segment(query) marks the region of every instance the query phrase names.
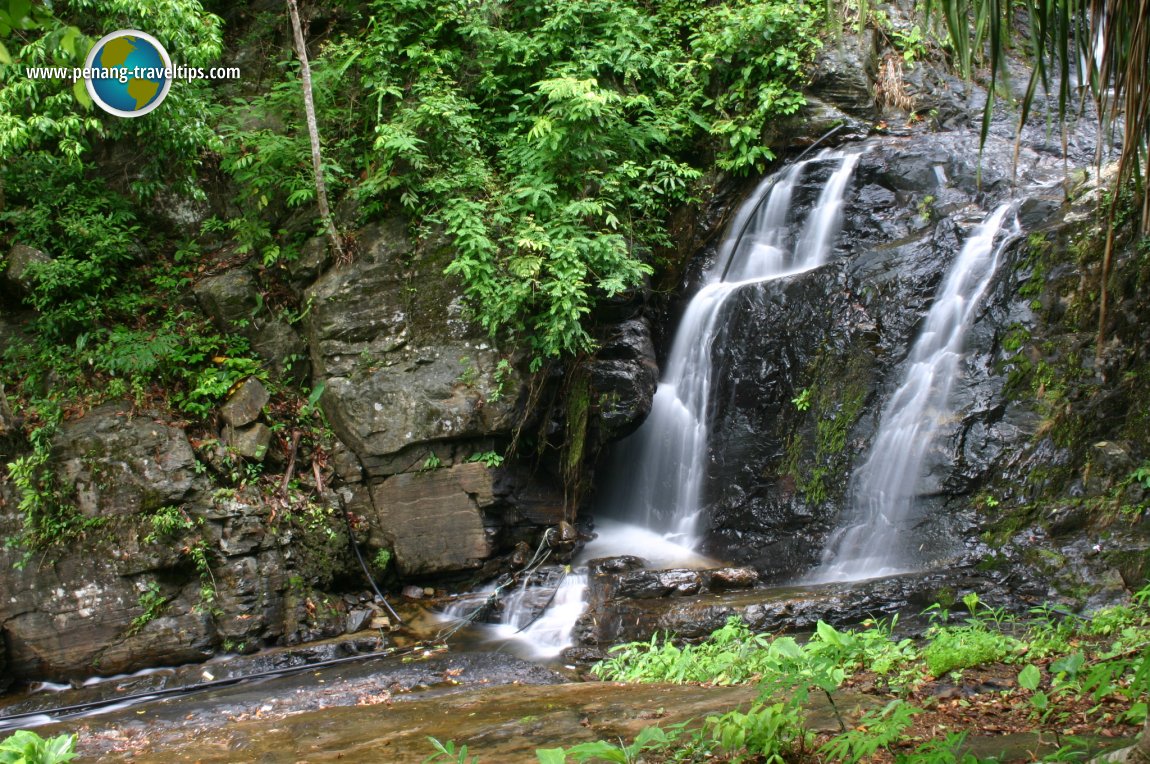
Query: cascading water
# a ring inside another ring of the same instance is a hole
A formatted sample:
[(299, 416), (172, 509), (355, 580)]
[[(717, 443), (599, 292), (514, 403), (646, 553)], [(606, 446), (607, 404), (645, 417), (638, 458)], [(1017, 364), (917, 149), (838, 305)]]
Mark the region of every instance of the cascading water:
[(906, 571), (917, 566), (915, 543), (909, 543), (917, 487), (922, 476), (923, 462), (943, 423), (953, 415), (948, 406), (949, 393), (961, 359), (964, 341), (977, 307), (996, 270), (999, 257), (1017, 231), (1017, 222), (1011, 223), (1012, 235), (1001, 236), (1010, 205), (1002, 205), (980, 224), (968, 238), (944, 280), (909, 357), (905, 379), (884, 408), (869, 458), (854, 474), (850, 492), (849, 523), (835, 532), (824, 551), (822, 563), (810, 578), (816, 582), (863, 580)]
[[(860, 155), (856, 153), (824, 152), (817, 157), (796, 163), (760, 184), (735, 217), (710, 270), (704, 275), (704, 285), (687, 306), (674, 340), (665, 371), (654, 397), (651, 413), (640, 428), (617, 446), (613, 472), (607, 480), (600, 512), (663, 534), (689, 550), (696, 544), (706, 466), (713, 367), (710, 350), (721, 325), (725, 302), (740, 288), (812, 269), (824, 263), (839, 228), (844, 194)], [(802, 174), (813, 163), (837, 162), (797, 238), (788, 224), (794, 190)]]

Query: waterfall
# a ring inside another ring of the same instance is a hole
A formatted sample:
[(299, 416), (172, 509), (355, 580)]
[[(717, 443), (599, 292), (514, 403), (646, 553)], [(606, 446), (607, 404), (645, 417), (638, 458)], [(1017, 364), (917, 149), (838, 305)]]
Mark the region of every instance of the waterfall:
[[(693, 555), (701, 506), (707, 454), (712, 376), (711, 347), (722, 326), (724, 306), (730, 296), (743, 287), (807, 271), (826, 262), (839, 228), (844, 195), (860, 154), (825, 151), (812, 159), (798, 162), (761, 182), (736, 213), (699, 290), (684, 313), (648, 417), (636, 432), (619, 444), (605, 486), (600, 512), (624, 523), (601, 517), (597, 524), (600, 536), (585, 547), (579, 560), (636, 553), (653, 565), (711, 565), (715, 562)], [(555, 657), (571, 642), (571, 631), (582, 611), (587, 578), (584, 570), (571, 571), (557, 580), (553, 570), (529, 578), (502, 598), (497, 625), (484, 627), (497, 638), (517, 642), (537, 657)], [(834, 167), (801, 226), (794, 220), (793, 195), (802, 177), (815, 165)], [(442, 614), (446, 620), (470, 618), (480, 613), (497, 593), (493, 586), (459, 600)]]
[[(812, 159), (796, 163), (762, 182), (737, 212), (700, 289), (688, 305), (675, 336), (663, 376), (657, 388), (650, 414), (641, 427), (618, 445), (604, 491), (600, 512), (661, 533), (690, 549), (696, 545), (706, 469), (713, 368), (710, 349), (721, 327), (726, 300), (740, 288), (809, 270), (825, 263), (839, 229), (844, 194), (860, 154), (826, 151)], [(792, 198), (796, 185), (809, 166), (831, 162), (836, 165), (796, 238), (792, 222)]]
[(494, 584), (460, 597), (443, 610), (441, 620), (457, 624), (462, 620), (475, 620), (491, 639), (519, 644), (523, 652), (535, 658), (550, 658), (558, 655), (572, 643), (572, 628), (584, 608), (584, 596), (588, 578), (585, 570), (570, 570), (557, 566), (548, 566), (524, 577), (521, 582), (505, 594), (501, 594)]
[(868, 460), (852, 475), (847, 513), (849, 523), (833, 534), (812, 580), (818, 582), (859, 580), (904, 572), (917, 566), (917, 549), (911, 531), (916, 490), (922, 476), (924, 459), (942, 426), (954, 415), (948, 406), (949, 393), (961, 359), (965, 337), (982, 296), (995, 273), (1000, 255), (1019, 228), (1014, 221), (1011, 235), (1000, 237), (1010, 205), (1001, 205), (973, 230), (948, 272), (909, 355), (905, 379), (884, 408)]

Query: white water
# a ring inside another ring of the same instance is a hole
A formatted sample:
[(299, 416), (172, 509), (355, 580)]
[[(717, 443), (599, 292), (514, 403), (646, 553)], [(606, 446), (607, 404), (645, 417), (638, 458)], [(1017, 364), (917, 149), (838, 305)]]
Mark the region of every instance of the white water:
[[(640, 428), (617, 446), (611, 474), (607, 478), (599, 512), (654, 531), (690, 550), (697, 544), (707, 463), (713, 367), (710, 350), (724, 320), (724, 306), (730, 296), (745, 286), (800, 273), (824, 264), (839, 228), (844, 193), (860, 155), (825, 152), (814, 159), (796, 163), (779, 174), (764, 180), (737, 212), (711, 269), (704, 275), (703, 286), (689, 303), (677, 332), (649, 415)], [(794, 189), (803, 172), (814, 162), (838, 161), (800, 232), (790, 245), (793, 226), (789, 224)]]
[(1000, 237), (1009, 206), (1003, 204), (973, 230), (944, 280), (909, 356), (905, 379), (884, 408), (868, 460), (853, 474), (847, 516), (850, 521), (833, 535), (824, 552), (822, 564), (810, 577), (817, 582), (863, 580), (912, 570), (920, 564), (918, 545), (912, 532), (916, 493), (923, 474), (923, 462), (942, 426), (954, 415), (947, 403), (963, 352), (963, 344), (979, 303), (994, 274), (1000, 256), (1012, 236)]

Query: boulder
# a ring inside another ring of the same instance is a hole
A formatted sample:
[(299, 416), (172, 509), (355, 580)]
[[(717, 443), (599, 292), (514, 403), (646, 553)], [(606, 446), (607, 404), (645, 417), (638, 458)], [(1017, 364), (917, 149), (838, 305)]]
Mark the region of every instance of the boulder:
[(267, 425), (258, 422), (245, 427), (237, 427), (229, 426), (225, 427), (223, 441), (226, 446), (239, 456), (256, 461), (263, 461), (271, 441), (272, 432)]
[(87, 516), (131, 515), (182, 502), (192, 487), (195, 474), (195, 456), (186, 436), (180, 429), (131, 412), (125, 404), (111, 403), (93, 409), (80, 419), (63, 423), (53, 439), (53, 461), (59, 482), (73, 491), (76, 507)]
[(649, 413), (657, 385), (659, 372), (649, 322), (642, 318), (632, 318), (616, 324), (590, 365), (591, 392), (597, 404), (598, 442), (605, 443), (622, 438), (634, 431)]
[(193, 287), (193, 291), (203, 310), (221, 330), (227, 333), (240, 333), (246, 335), (261, 305), (259, 293), (254, 277), (247, 271), (241, 268), (234, 268), (201, 280)]
[(40, 250), (21, 244), (16, 244), (11, 249), (7, 257), (7, 265), (4, 274), (8, 282), (21, 291), (28, 292), (34, 287), (35, 283), (33, 276), (34, 267), (47, 264), (52, 262), (52, 258)]
[(478, 567), (492, 552), (492, 543), (485, 528), (484, 510), (495, 502), (492, 470), (479, 463), (468, 463), (424, 472), (395, 475), (374, 485), (371, 495), (373, 508), (373, 544), (392, 549), (397, 569), (402, 576), (410, 576), (464, 570)]
[(463, 318), (461, 296), (454, 282), (441, 274), (452, 253), (440, 243), (424, 243), (417, 253), (404, 221), (395, 219), (365, 227), (358, 236), (360, 253), (354, 262), (327, 270), (305, 293), (311, 308), (305, 321), (315, 381), (325, 387), (321, 403), (335, 433), (358, 457), (370, 476), (383, 477), (417, 467), (427, 456), (426, 444), (507, 436), (514, 426), (523, 380), (478, 328)]
[(258, 379), (251, 377), (244, 381), (229, 397), (220, 410), (220, 414), (226, 423), (234, 427), (241, 427), (249, 424), (258, 419), (263, 408), (269, 402), (270, 396), (266, 388)]
[[(121, 577), (111, 561), (94, 556), (65, 555), (38, 569), (6, 574), (5, 602), (0, 608), (11, 674), (18, 678), (36, 678), (63, 681), (99, 674), (120, 673), (151, 665), (168, 665), (203, 660), (213, 654), (213, 635), (210, 615), (197, 609), (199, 585), (194, 581), (183, 586), (167, 584), (152, 576)], [(147, 617), (147, 599), (153, 590), (163, 603)]]

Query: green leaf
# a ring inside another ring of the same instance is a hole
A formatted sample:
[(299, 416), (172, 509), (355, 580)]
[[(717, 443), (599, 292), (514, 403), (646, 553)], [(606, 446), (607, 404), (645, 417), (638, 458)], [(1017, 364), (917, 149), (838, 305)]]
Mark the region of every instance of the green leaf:
[(563, 748), (556, 748), (552, 749), (538, 749), (535, 751), (539, 764), (565, 764), (566, 760), (566, 755)]
[(12, 63), (12, 59), (6, 47), (0, 42), (0, 64), (3, 64), (7, 65)]
[(73, 93), (76, 99), (86, 110), (90, 110), (93, 106), (93, 102), (87, 90), (85, 81), (81, 79), (77, 79), (72, 88)]
[(1018, 678), (1019, 685), (1025, 689), (1032, 691), (1036, 690), (1039, 685), (1041, 678), (1041, 674), (1039, 670), (1035, 665), (1031, 664), (1020, 671)]
[(568, 749), (567, 753), (580, 762), (587, 761), (593, 758), (598, 758), (621, 764), (627, 764), (627, 757), (624, 751), (615, 745), (604, 741), (595, 741), (579, 744)]
[(19, 26), (22, 20), (28, 17), (31, 11), (31, 4), (30, 0), (10, 0), (9, 7), (9, 14), (14, 26)]

